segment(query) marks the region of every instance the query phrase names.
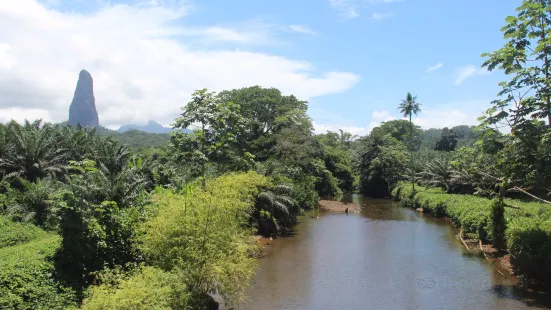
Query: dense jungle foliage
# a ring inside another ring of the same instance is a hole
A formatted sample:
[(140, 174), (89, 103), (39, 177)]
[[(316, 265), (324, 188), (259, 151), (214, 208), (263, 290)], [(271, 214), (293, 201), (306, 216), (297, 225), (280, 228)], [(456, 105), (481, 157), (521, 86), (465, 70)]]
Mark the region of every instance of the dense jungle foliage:
[(12, 121), (0, 126), (0, 255), (6, 263), (0, 266), (0, 308), (19, 309), (35, 309), (39, 303), (46, 309), (63, 309), (71, 305), (92, 309), (104, 308), (135, 309), (136, 305), (154, 302), (162, 308), (181, 309), (207, 308), (214, 303), (209, 294), (217, 294), (227, 301), (240, 300), (243, 289), (254, 272), (255, 262), (252, 258), (257, 250), (253, 235), (277, 236), (290, 230), (303, 209), (316, 208), (320, 195), (337, 195), (354, 190), (355, 178), (352, 172), (350, 150), (354, 137), (344, 132), (314, 136), (305, 101), (282, 95), (279, 90), (252, 87), (218, 93), (198, 90), (175, 121), (173, 135), (155, 135), (131, 131), (112, 135), (104, 129), (74, 128), (66, 125), (27, 121), (22, 124)]
[(524, 0), (517, 17), (508, 17), (503, 32), (507, 42), (502, 49), (484, 55), (484, 68), (504, 70), (508, 78), (490, 109), (480, 118), (480, 125), (424, 130), (412, 123), (412, 117), (422, 112), (422, 105), (412, 93), (396, 104), (404, 119), (385, 122), (361, 138), (342, 131), (315, 135), (305, 102), (272, 88), (251, 87), (212, 93), (205, 89), (196, 91), (173, 124), (175, 131), (168, 136), (131, 131), (121, 134), (104, 130), (30, 121), (20, 124), (14, 121), (0, 125), (0, 300), (0, 309), (21, 309), (209, 309), (215, 306), (213, 295), (222, 296), (225, 301), (239, 301), (255, 270), (256, 234), (276, 236), (290, 231), (303, 209), (316, 208), (320, 197), (356, 192), (373, 197), (395, 197), (412, 207), (421, 207), (434, 215), (448, 217), (468, 235), (493, 244), (499, 250), (511, 252), (518, 272), (528, 277), (551, 279), (551, 152), (551, 107), (550, 54), (551, 5), (544, 1)]

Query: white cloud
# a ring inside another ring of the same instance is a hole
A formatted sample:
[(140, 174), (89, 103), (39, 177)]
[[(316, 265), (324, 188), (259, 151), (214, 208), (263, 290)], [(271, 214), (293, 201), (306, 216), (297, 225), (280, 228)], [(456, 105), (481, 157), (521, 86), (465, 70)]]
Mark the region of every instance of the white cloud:
[(241, 27), (237, 29), (228, 28), (217, 26), (211, 26), (204, 28), (193, 28), (182, 30), (182, 36), (199, 38), (202, 42), (211, 43), (229, 42), (234, 43), (249, 44), (273, 44), (278, 43), (271, 35), (269, 27), (260, 23), (250, 24), (250, 27)]
[(315, 122), (313, 122), (314, 128), (314, 132), (317, 134), (321, 134), (329, 132), (327, 131), (338, 132), (340, 128), (342, 130), (345, 132), (349, 132), (353, 135), (363, 136), (367, 134), (368, 134), (368, 129), (366, 127), (352, 126), (348, 125), (328, 124), (318, 124)]
[[(341, 16), (352, 19), (360, 16), (360, 9), (368, 5), (385, 4), (404, 1), (405, 0), (328, 0), (331, 7), (338, 11)], [(371, 14), (371, 18), (376, 20), (380, 20), (388, 18), (395, 15), (392, 13), (380, 13), (376, 12)]]
[(330, 5), (339, 12), (340, 15), (346, 18), (356, 18), (360, 15), (358, 11), (359, 5), (358, 1), (354, 0), (329, 0)]
[(443, 67), (443, 64), (441, 63), (437, 63), (439, 64), (436, 64), (432, 66), (428, 67), (426, 71), (429, 72), (431, 72), (439, 69)]
[(374, 128), (378, 126), (383, 122), (384, 122), (396, 119), (387, 111), (375, 111), (372, 113), (371, 120), (368, 126), (356, 126), (342, 122), (341, 123), (325, 124), (319, 124), (315, 122), (313, 123), (314, 127), (314, 131), (319, 134), (320, 133), (325, 133), (328, 131), (338, 132), (339, 128), (354, 135), (363, 136), (367, 135)]
[(294, 94), (301, 99), (308, 100), (314, 97), (346, 91), (360, 81), (358, 75), (345, 72), (318, 72), (311, 63), (263, 53), (223, 48), (212, 49), (198, 48), (187, 41), (192, 36), (206, 40), (215, 40), (245, 44), (252, 44), (264, 37), (253, 31), (245, 32), (215, 26), (202, 28), (181, 27), (181, 19), (185, 18), (186, 11), (179, 6), (145, 5), (113, 5), (107, 4), (95, 11), (86, 14), (46, 8), (35, 0), (0, 1), (0, 29), (10, 29), (0, 33), (0, 120), (43, 117), (56, 122), (66, 120), (69, 108), (80, 69), (86, 69), (93, 75), (96, 101), (101, 124), (113, 128), (126, 123), (145, 123), (152, 118), (167, 126), (180, 112), (180, 107), (186, 104), (194, 90), (204, 88), (215, 91), (257, 85), (280, 88), (286, 94)]
[(439, 106), (422, 109), (421, 113), (413, 119), (413, 122), (425, 129), (434, 128), (452, 127), (460, 125), (476, 125), (480, 124), (477, 120), (489, 106), (491, 100), (469, 100), (467, 101), (462, 101), (452, 102)]
[(372, 114), (371, 121), (369, 125), (368, 130), (369, 132), (374, 128), (380, 125), (381, 123), (389, 121), (396, 119), (390, 112), (383, 110), (379, 110), (381, 111), (374, 111)]
[(32, 121), (37, 119), (41, 119), (45, 122), (51, 122), (52, 120), (48, 110), (35, 108), (21, 108), (14, 107), (10, 108), (0, 108), (0, 123), (5, 123), (13, 119), (21, 123), (26, 119)]
[(387, 19), (395, 15), (392, 13), (385, 13), (375, 12), (370, 16), (375, 20), (382, 20)]
[(304, 34), (309, 35), (317, 35), (317, 33), (318, 32), (314, 31), (308, 27), (303, 25), (290, 25), (289, 28), (290, 29), (293, 31)]
[(475, 76), (477, 76), (488, 75), (490, 72), (483, 68), (477, 68), (476, 66), (472, 65), (467, 65), (469, 66), (462, 67), (457, 70), (455, 84), (458, 85), (460, 84), (468, 78)]

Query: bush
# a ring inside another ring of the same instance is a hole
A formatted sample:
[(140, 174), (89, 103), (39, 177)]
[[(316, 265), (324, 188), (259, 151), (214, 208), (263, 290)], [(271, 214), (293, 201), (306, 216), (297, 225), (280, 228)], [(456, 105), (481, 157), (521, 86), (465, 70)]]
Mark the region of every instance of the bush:
[(139, 261), (139, 254), (135, 250), (133, 244), (135, 233), (135, 229), (140, 218), (137, 208), (132, 207), (124, 209), (120, 209), (115, 202), (104, 202), (100, 205), (87, 206), (82, 201), (78, 201), (66, 193), (68, 203), (62, 210), (60, 225), (62, 240), (61, 245), (55, 256), (55, 264), (58, 277), (62, 279), (80, 293), (94, 280), (94, 273), (100, 271), (106, 266), (111, 268), (131, 262)]
[(0, 249), (0, 294), (0, 309), (14, 309), (21, 310), (42, 309), (46, 310), (55, 309), (65, 309), (76, 304), (75, 297), (75, 293), (62, 285), (53, 278), (54, 268), (51, 259), (59, 245), (59, 237), (55, 236), (47, 236), (47, 237), (27, 243)]
[(203, 296), (208, 293), (218, 292), (228, 302), (239, 300), (243, 297), (243, 292), (254, 273), (256, 261), (248, 255), (254, 251), (254, 242), (252, 242), (252, 229), (248, 227), (250, 212), (260, 191), (271, 184), (268, 179), (253, 172), (228, 174), (213, 180), (206, 181), (205, 186), (198, 185), (191, 189), (184, 195), (175, 193), (169, 190), (159, 191), (151, 198), (158, 211), (157, 215), (149, 219), (142, 227), (141, 248), (148, 258), (150, 263), (166, 271), (178, 271), (193, 296)]
[(82, 310), (102, 310), (106, 309), (121, 310), (135, 310), (146, 309), (169, 310), (188, 309), (190, 301), (190, 295), (185, 284), (182, 281), (182, 276), (177, 273), (169, 273), (154, 267), (143, 267), (130, 277), (121, 281), (115, 285), (109, 284), (104, 284), (90, 288), (90, 298), (84, 300)]
[(38, 239), (44, 238), (48, 235), (45, 231), (31, 224), (16, 222), (14, 222), (3, 216), (0, 216), (0, 248), (26, 243), (33, 240)]
[(505, 235), (506, 225), (504, 215), (504, 210), (505, 206), (503, 202), (497, 199), (494, 199), (491, 204), (491, 220), (489, 223), (488, 231), (493, 244), (497, 249), (502, 249), (506, 248), (505, 239)]
[(507, 245), (509, 251), (513, 254), (512, 261), (517, 270), (530, 278), (536, 278), (547, 280), (551, 279), (551, 222), (542, 220), (536, 217), (531, 218), (523, 217), (512, 219), (509, 223), (506, 231)]

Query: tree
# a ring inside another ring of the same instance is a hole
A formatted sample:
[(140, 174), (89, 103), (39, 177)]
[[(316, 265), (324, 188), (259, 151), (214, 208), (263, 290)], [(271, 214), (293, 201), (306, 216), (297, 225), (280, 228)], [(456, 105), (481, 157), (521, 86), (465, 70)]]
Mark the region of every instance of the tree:
[(252, 216), (253, 221), (258, 228), (259, 233), (266, 235), (279, 235), (283, 230), (291, 228), (297, 221), (296, 215), (300, 210), (299, 206), (291, 197), (293, 190), (291, 185), (282, 184), (274, 186), (260, 193), (257, 198), (255, 205), (255, 210)]
[(22, 125), (14, 121), (9, 122), (5, 127), (4, 132), (5, 138), (4, 153), (0, 160), (0, 172), (2, 172), (8, 177), (20, 176), (32, 182), (47, 175), (58, 175), (63, 174), (66, 170), (66, 151), (61, 143), (58, 132), (55, 127), (48, 123), (42, 124), (41, 119), (33, 122), (27, 121)]
[(547, 118), (547, 123), (551, 126), (551, 58), (551, 1), (545, 0), (524, 0), (517, 9), (518, 15), (506, 17), (506, 24), (501, 30), (504, 34), (505, 43), (504, 47), (491, 53), (485, 53), (481, 55), (486, 59), (482, 66), (491, 71), (497, 68), (502, 70), (511, 77), (509, 81), (500, 83), (502, 89), (498, 94), (500, 98), (492, 102), (493, 106), (487, 111), (483, 120), (489, 124), (505, 123), (511, 127), (514, 133), (532, 126), (540, 119)]
[(392, 188), (402, 179), (402, 175), (407, 158), (405, 146), (394, 138), (388, 135), (383, 137), (382, 144), (379, 149), (379, 153), (377, 157), (371, 161), (370, 168), (370, 174), (369, 179), (372, 181), (377, 179), (378, 177), (382, 179), (387, 186), (388, 191), (387, 195), (391, 193)]
[(368, 136), (361, 139), (362, 147), (355, 161), (356, 169), (360, 171), (360, 186), (363, 194), (372, 197), (388, 197), (393, 186), (399, 181), (403, 179), (403, 171), (405, 170), (407, 161), (407, 149), (405, 145), (388, 133), (381, 127), (375, 127)]
[(263, 88), (259, 86), (255, 86), (245, 88), (223, 91), (218, 94), (218, 99), (223, 102), (231, 102), (239, 106), (239, 110), (240, 114), (243, 119), (243, 129), (235, 136), (236, 141), (240, 148), (247, 149), (250, 153), (254, 155), (257, 161), (263, 161), (268, 159), (272, 154), (272, 148), (277, 144), (277, 138), (275, 135), (279, 133), (283, 130), (291, 127), (295, 130), (301, 130), (296, 134), (302, 134), (306, 133), (311, 136), (311, 121), (307, 114), (307, 102), (298, 99), (294, 96), (284, 96), (278, 89), (272, 88)]
[(8, 192), (9, 202), (6, 209), (6, 214), (12, 218), (24, 221), (31, 221), (36, 225), (45, 228), (53, 229), (57, 226), (56, 208), (49, 200), (51, 194), (55, 192), (59, 188), (61, 183), (52, 178), (47, 177), (34, 182), (30, 182), (22, 178), (18, 178), (18, 182), (21, 186), (21, 190), (12, 189)]
[(447, 159), (438, 159), (431, 162), (429, 162), (419, 174), (420, 179), (427, 185), (433, 187), (438, 187), (444, 189), (447, 193), (451, 193), (456, 182), (456, 172), (453, 168), (450, 163)]
[(185, 129), (193, 125), (198, 128), (191, 133), (180, 131), (174, 133), (171, 139), (172, 143), (180, 153), (181, 160), (190, 162), (195, 165), (197, 175), (205, 176), (207, 164), (216, 163), (224, 170), (246, 170), (251, 168), (254, 157), (240, 144), (238, 139), (245, 129), (243, 116), (240, 111), (240, 106), (230, 101), (223, 101), (213, 92), (208, 92), (206, 88), (195, 92), (190, 102), (182, 108), (183, 112), (175, 121), (174, 128)]
[(414, 190), (415, 188), (414, 172), (413, 151), (413, 129), (412, 116), (413, 114), (417, 115), (421, 111), (420, 108), (421, 103), (417, 102), (417, 97), (408, 92), (405, 99), (401, 103), (399, 107), (400, 113), (405, 117), (409, 117), (410, 129), (409, 141), (410, 157), (411, 181)]
[(338, 185), (341, 190), (348, 193), (353, 191), (354, 176), (352, 172), (351, 155), (351, 149), (352, 139), (357, 137), (341, 130), (338, 133), (329, 131), (324, 134), (315, 135), (316, 140), (320, 143), (323, 153), (323, 159), (325, 163), (325, 167), (338, 179)]
[[(321, 195), (336, 195), (340, 193), (339, 184), (332, 172), (328, 170), (324, 163), (324, 154), (322, 146), (314, 139), (312, 122), (307, 113), (307, 102), (300, 100), (293, 96), (283, 96), (279, 90), (272, 88), (262, 88), (258, 86), (244, 88), (218, 93), (217, 99), (221, 102), (235, 104), (242, 119), (242, 125), (238, 131), (228, 125), (223, 128), (230, 128), (234, 139), (233, 146), (237, 153), (244, 151), (252, 155), (256, 164), (268, 162), (272, 163), (277, 162), (286, 166), (301, 169), (302, 173), (293, 173), (293, 185), (301, 184), (301, 189), (310, 188), (310, 178), (305, 178), (305, 174), (316, 177), (315, 187)], [(346, 146), (351, 144), (353, 137), (343, 132), (335, 137), (335, 143)], [(313, 193), (309, 193), (304, 197), (308, 197), (309, 205), (312, 201)], [(268, 175), (278, 171), (273, 169), (268, 169), (264, 172)], [(344, 175), (347, 171), (341, 171)], [(301, 205), (306, 201), (300, 201)]]
[[(384, 122), (379, 126), (381, 130), (387, 134), (389, 134), (394, 138), (398, 140), (406, 145), (410, 145), (410, 143), (413, 150), (418, 150), (422, 140), (423, 136), (423, 130), (417, 125), (412, 125), (413, 129), (413, 133), (411, 133), (411, 125), (409, 121), (405, 120), (392, 120), (390, 121)], [(412, 139), (412, 141), (409, 140)]]
[(449, 130), (446, 126), (442, 131), (440, 138), (437, 142), (434, 148), (435, 150), (440, 151), (445, 151), (447, 152), (454, 151), (458, 141), (457, 136), (454, 130)]
[(353, 141), (359, 137), (356, 135), (352, 135), (351, 133), (347, 132), (345, 132), (341, 129), (339, 129), (340, 137), (339, 135), (341, 146), (342, 146), (347, 149), (350, 149)]
[(540, 150), (546, 148), (551, 124), (551, 0), (524, 0), (517, 10), (517, 16), (506, 17), (506, 24), (501, 30), (506, 41), (505, 45), (497, 51), (482, 54), (485, 60), (482, 66), (490, 71), (497, 69), (503, 70), (510, 80), (499, 83), (502, 89), (498, 94), (498, 98), (480, 119), (482, 123), (480, 127), (486, 130), (492, 129), (496, 131), (502, 126), (511, 127), (511, 136), (506, 143), (505, 148), (498, 153), (498, 166), (502, 167), (500, 176), (496, 176), (496, 182), (500, 183), (500, 193), (504, 195), (508, 190), (527, 192), (534, 188), (544, 194), (549, 194), (551, 186), (547, 171), (551, 171), (551, 165)]
[(131, 262), (137, 262), (140, 258), (135, 249), (134, 243), (136, 236), (136, 226), (147, 215), (139, 198), (144, 186), (144, 178), (136, 174), (135, 167), (128, 167), (118, 173), (114, 172), (112, 176), (107, 176), (103, 166), (98, 169), (95, 162), (90, 160), (85, 160), (81, 162), (71, 162), (71, 175), (67, 189), (59, 191), (53, 195), (52, 200), (59, 210), (60, 223), (59, 230), (62, 237), (62, 243), (55, 256), (56, 270), (57, 276), (64, 280), (80, 293), (89, 284), (95, 279), (95, 273), (107, 267), (111, 268)]

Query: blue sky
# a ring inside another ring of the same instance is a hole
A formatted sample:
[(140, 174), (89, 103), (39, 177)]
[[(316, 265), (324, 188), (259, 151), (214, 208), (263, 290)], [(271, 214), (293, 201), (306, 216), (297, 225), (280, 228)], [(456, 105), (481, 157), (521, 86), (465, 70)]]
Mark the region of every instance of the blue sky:
[(500, 72), (488, 72), (479, 68), (483, 61), (479, 54), (497, 49), (504, 44), (500, 31), (506, 16), (512, 14), (521, 1), (497, 0), (430, 1), (426, 0), (244, 0), (240, 1), (190, 0), (105, 1), (101, 0), (21, 0), (16, 2), (0, 1), (0, 27), (13, 30), (11, 34), (0, 34), (0, 80), (5, 86), (0, 88), (0, 120), (39, 117), (53, 121), (65, 120), (78, 72), (82, 68), (88, 69), (94, 78), (100, 123), (113, 129), (124, 123), (144, 123), (151, 118), (168, 126), (194, 89), (205, 87), (216, 90), (253, 85), (276, 87), (310, 102), (309, 111), (318, 132), (342, 128), (363, 135), (381, 121), (398, 118), (397, 106), (408, 91), (418, 96), (424, 109), (415, 122), (426, 128), (473, 124), (498, 91), (497, 83), (505, 78)]

